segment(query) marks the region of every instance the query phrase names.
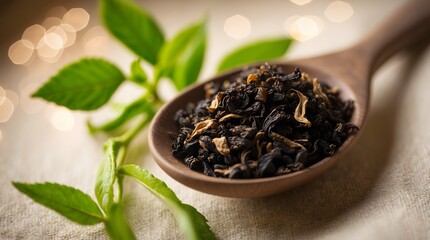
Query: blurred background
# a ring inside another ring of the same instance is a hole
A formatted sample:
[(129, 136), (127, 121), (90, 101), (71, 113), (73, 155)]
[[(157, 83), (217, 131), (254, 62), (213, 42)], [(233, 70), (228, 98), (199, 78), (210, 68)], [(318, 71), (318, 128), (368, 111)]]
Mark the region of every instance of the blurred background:
[[(0, 63), (1, 78), (0, 85), (0, 131), (4, 130), (6, 121), (12, 118), (13, 113), (22, 111), (26, 114), (35, 115), (45, 112), (54, 127), (64, 131), (73, 129), (74, 117), (67, 110), (51, 106), (38, 100), (31, 100), (28, 96), (60, 68), (65, 64), (84, 56), (102, 56), (121, 66), (125, 72), (134, 56), (110, 36), (101, 25), (97, 11), (97, 1), (71, 1), (49, 0), (38, 1), (24, 0), (16, 1), (1, 1), (0, 18), (0, 48), (1, 52)], [(291, 58), (311, 56), (341, 49), (350, 45), (365, 35), (387, 13), (401, 4), (403, 0), (385, 1), (339, 1), (325, 0), (321, 1), (301, 0), (241, 1), (201, 1), (195, 0), (173, 1), (149, 1), (137, 1), (156, 18), (169, 37), (185, 26), (206, 16), (209, 16), (209, 43), (207, 47), (206, 61), (201, 76), (201, 80), (213, 75), (216, 65), (223, 55), (241, 44), (260, 38), (289, 35), (297, 42), (286, 56)], [(174, 93), (171, 87), (165, 84), (164, 98), (168, 98)]]

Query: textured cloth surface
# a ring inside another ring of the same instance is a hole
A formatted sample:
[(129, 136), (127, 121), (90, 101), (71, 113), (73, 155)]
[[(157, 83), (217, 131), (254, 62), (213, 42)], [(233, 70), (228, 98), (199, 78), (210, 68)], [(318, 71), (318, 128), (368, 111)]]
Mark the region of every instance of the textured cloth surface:
[[(148, 154), (147, 143), (143, 133), (134, 143), (129, 158), (132, 162), (141, 165), (166, 182), (184, 202), (193, 206), (205, 215), (218, 238), (225, 239), (430, 239), (430, 93), (430, 47), (411, 53), (404, 53), (391, 60), (378, 71), (373, 80), (370, 109), (366, 124), (358, 141), (345, 156), (329, 171), (314, 181), (288, 192), (260, 199), (229, 199), (197, 192), (177, 183), (159, 169)], [(76, 113), (76, 125), (73, 131), (62, 133), (56, 132), (42, 114), (30, 116), (17, 110), (10, 122), (1, 127), (3, 135), (0, 145), (0, 239), (108, 239), (102, 225), (84, 227), (73, 223), (34, 202), (14, 189), (11, 184), (12, 180), (27, 182), (52, 181), (74, 186), (93, 196), (93, 187), (98, 166), (102, 158), (101, 145), (105, 136), (93, 137), (86, 133), (85, 124), (86, 115)], [(134, 182), (126, 180), (125, 199), (130, 222), (139, 239), (183, 239), (171, 213), (152, 195)]]

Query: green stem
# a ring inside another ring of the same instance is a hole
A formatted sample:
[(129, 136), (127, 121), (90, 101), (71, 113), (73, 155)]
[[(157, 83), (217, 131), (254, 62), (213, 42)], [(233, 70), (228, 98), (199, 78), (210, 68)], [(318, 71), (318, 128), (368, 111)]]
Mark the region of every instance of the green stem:
[(147, 115), (146, 115), (132, 128), (116, 139), (118, 139), (121, 143), (122, 141), (122, 146), (128, 146), (129, 143), (142, 129), (152, 120), (153, 114), (149, 114)]
[(117, 166), (117, 167), (121, 167), (119, 166), (123, 165), (124, 160), (128, 149), (128, 146), (126, 145), (122, 145), (118, 152), (117, 159), (116, 158)]
[(157, 87), (155, 87), (159, 84), (158, 83), (154, 83), (154, 87), (153, 85), (152, 87), (148, 89), (151, 93), (154, 99), (154, 102), (158, 102), (161, 101), (157, 91)]
[(161, 100), (158, 95), (157, 91), (157, 87), (162, 76), (160, 71), (156, 68), (155, 67), (153, 77), (153, 81), (152, 86), (153, 84), (156, 98), (157, 101), (161, 101)]
[(87, 125), (90, 132), (93, 133), (99, 131), (111, 131), (116, 129), (135, 116), (139, 114), (135, 109), (142, 108), (140, 107), (145, 105), (148, 98), (146, 94), (127, 104), (122, 111), (117, 117), (102, 124), (97, 126), (92, 124), (90, 121), (87, 121)]
[(159, 80), (160, 80), (162, 75), (159, 69), (158, 68), (154, 68), (153, 75), (153, 82), (154, 80), (153, 84), (154, 86), (158, 86)]
[(160, 99), (158, 94), (157, 89), (158, 81), (154, 81), (153, 83), (147, 82), (142, 83), (136, 82), (135, 83), (147, 89), (148, 93), (150, 93), (152, 97), (153, 97), (155, 101), (158, 101)]
[[(146, 115), (139, 121), (137, 125), (129, 130), (119, 137), (115, 138), (122, 143), (118, 153), (116, 160), (117, 165), (117, 169), (122, 166), (125, 160), (127, 153), (129, 143), (133, 140), (138, 133), (149, 123), (152, 118), (153, 114), (149, 115)], [(118, 197), (117, 201), (122, 203), (123, 189), (123, 177), (119, 176), (117, 178), (118, 193)]]
[[(117, 169), (121, 166), (123, 165), (126, 155), (128, 148), (128, 146), (127, 145), (123, 145), (119, 150), (116, 161), (117, 163)], [(122, 202), (123, 188), (123, 177), (121, 176), (117, 176), (118, 195), (118, 199), (117, 200), (118, 202)]]
[(124, 177), (121, 175), (117, 175), (117, 179), (118, 193), (118, 197), (117, 202), (119, 203), (123, 201), (122, 197), (123, 195), (123, 181)]
[[(118, 153), (116, 160), (117, 165), (117, 169), (122, 166), (124, 162), (126, 157), (129, 144), (136, 136), (152, 119), (155, 114), (155, 111), (147, 112), (141, 115), (142, 116), (138, 123), (134, 127), (130, 129), (120, 136), (114, 139), (122, 143)], [(136, 101), (139, 101), (144, 99), (148, 99), (150, 94), (153, 99), (154, 109), (159, 108), (157, 107), (163, 103), (159, 98), (157, 94), (152, 93), (153, 90), (148, 89), (148, 92)], [(117, 180), (118, 192), (118, 197), (117, 201), (120, 202), (122, 201), (123, 189), (123, 177), (118, 176)], [(156, 88), (151, 88), (154, 89)]]
[[(143, 117), (138, 123), (138, 124), (120, 136), (115, 138), (115, 140), (121, 142), (121, 146), (117, 155), (116, 160), (117, 165), (117, 169), (122, 166), (125, 160), (127, 153), (129, 143), (133, 140), (136, 136), (151, 120), (153, 116), (153, 113), (151, 113), (147, 115), (143, 115)], [(120, 202), (122, 201), (123, 189), (123, 177), (118, 176), (117, 180), (118, 192), (118, 197), (117, 201)]]

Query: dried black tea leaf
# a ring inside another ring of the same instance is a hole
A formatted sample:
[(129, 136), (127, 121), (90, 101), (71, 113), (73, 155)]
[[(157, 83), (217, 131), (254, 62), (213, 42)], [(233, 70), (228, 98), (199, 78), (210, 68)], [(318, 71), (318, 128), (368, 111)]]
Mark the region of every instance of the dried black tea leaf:
[(205, 85), (205, 98), (196, 103), (191, 103), (184, 109), (178, 110), (174, 117), (180, 131), (172, 143), (172, 152), (174, 156), (180, 159), (191, 169), (212, 177), (239, 178), (249, 178), (268, 177), (287, 174), (303, 169), (333, 154), (350, 135), (356, 132), (359, 128), (349, 122), (354, 110), (354, 101), (342, 101), (339, 97), (339, 90), (336, 86), (330, 87), (296, 68), (292, 74), (285, 74), (282, 69), (266, 64), (255, 68), (251, 68), (219, 84), (212, 82)]
[(328, 105), (330, 105), (330, 102), (327, 96), (323, 91), (320, 84), (317, 79), (318, 78), (313, 78), (312, 80), (313, 88), (313, 92), (316, 98), (320, 98)]
[(220, 93), (218, 93), (212, 101), (210, 106), (208, 107), (207, 108), (209, 112), (215, 112), (218, 106), (222, 99), (222, 94)]
[(299, 103), (296, 108), (294, 113), (294, 117), (297, 121), (302, 123), (305, 124), (306, 127), (311, 127), (311, 122), (305, 117), (306, 111), (306, 105), (308, 101), (308, 98), (300, 92), (296, 90), (293, 91), (298, 95), (299, 99)]
[(264, 103), (266, 102), (267, 94), (266, 89), (263, 87), (259, 87), (258, 86), (257, 91), (255, 98), (256, 101), (260, 101)]
[(229, 119), (233, 118), (240, 119), (245, 117), (237, 114), (228, 114), (224, 116), (219, 119), (219, 122), (223, 122)]
[(271, 139), (279, 141), (292, 148), (306, 149), (304, 147), (304, 146), (281, 135), (275, 132), (270, 132), (270, 135)]
[(256, 74), (249, 74), (247, 78), (247, 84), (250, 84), (257, 81), (258, 79), (258, 75)]
[(206, 120), (201, 121), (197, 123), (194, 129), (191, 134), (187, 139), (187, 140), (191, 140), (192, 139), (196, 136), (200, 135), (201, 134), (210, 128), (215, 127), (216, 123), (217, 124), (214, 120), (210, 119), (206, 119)]
[(216, 148), (219, 153), (223, 155), (228, 156), (230, 153), (230, 148), (229, 148), (227, 140), (225, 136), (219, 138), (215, 138), (212, 140), (215, 145)]

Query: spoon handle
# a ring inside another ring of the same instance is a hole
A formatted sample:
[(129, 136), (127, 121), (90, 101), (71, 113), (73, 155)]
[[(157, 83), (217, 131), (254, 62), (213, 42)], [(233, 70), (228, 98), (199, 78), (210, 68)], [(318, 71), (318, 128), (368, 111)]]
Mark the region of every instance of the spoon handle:
[(412, 0), (396, 12), (359, 43), (350, 49), (352, 51), (359, 55), (366, 65), (370, 68), (368, 73), (371, 75), (387, 60), (396, 53), (403, 49), (411, 46), (423, 40), (429, 40), (430, 32), (430, 0)]

